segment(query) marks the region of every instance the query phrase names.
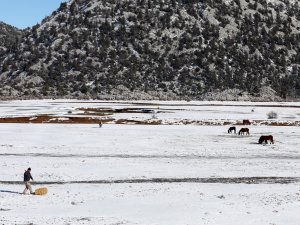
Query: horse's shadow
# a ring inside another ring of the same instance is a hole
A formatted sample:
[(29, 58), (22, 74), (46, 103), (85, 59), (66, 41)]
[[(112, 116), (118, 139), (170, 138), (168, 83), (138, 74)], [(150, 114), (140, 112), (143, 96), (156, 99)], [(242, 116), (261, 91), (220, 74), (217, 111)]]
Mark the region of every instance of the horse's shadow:
[(269, 144), (264, 143), (252, 142), (249, 143), (252, 144), (263, 146), (273, 146), (274, 144), (267, 143)]
[(250, 142), (250, 144), (251, 144), (262, 145), (257, 142)]
[(22, 194), (19, 192), (12, 191), (6, 190), (0, 190), (1, 193), (5, 193), (18, 194)]

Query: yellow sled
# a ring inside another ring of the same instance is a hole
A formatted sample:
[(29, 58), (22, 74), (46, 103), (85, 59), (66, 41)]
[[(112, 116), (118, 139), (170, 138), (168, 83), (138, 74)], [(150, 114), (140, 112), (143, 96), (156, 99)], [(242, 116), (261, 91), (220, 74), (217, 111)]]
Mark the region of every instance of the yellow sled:
[(48, 193), (48, 189), (44, 187), (45, 188), (39, 188), (35, 190), (35, 195), (46, 195)]

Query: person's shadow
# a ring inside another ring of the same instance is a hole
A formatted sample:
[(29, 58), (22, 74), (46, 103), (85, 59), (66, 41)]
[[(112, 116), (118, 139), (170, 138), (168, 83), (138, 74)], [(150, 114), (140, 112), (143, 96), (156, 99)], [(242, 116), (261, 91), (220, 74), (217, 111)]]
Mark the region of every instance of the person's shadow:
[(22, 194), (19, 192), (12, 191), (4, 190), (0, 190), (0, 192), (5, 193), (19, 194)]

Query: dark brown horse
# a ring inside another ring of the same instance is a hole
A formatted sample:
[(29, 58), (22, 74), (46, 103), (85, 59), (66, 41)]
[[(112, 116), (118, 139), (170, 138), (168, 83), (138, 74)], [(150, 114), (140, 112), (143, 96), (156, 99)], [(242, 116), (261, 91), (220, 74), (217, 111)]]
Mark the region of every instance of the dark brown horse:
[(273, 136), (271, 135), (264, 135), (260, 137), (259, 140), (259, 144), (265, 143), (266, 144), (267, 144), (269, 140), (270, 142), (270, 143), (274, 144)]
[(236, 127), (231, 127), (228, 129), (228, 133), (230, 133), (234, 132), (236, 135)]
[(249, 129), (247, 128), (241, 128), (238, 134), (240, 135), (244, 135), (246, 133), (248, 136), (249, 134)]
[(243, 120), (243, 125), (251, 125), (251, 122), (248, 120)]

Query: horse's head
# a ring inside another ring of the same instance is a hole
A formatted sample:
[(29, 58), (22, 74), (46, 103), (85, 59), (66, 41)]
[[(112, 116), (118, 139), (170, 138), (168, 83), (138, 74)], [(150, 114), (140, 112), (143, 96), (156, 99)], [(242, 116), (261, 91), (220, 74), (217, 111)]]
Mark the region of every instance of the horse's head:
[(259, 144), (262, 144), (265, 139), (264, 135), (263, 137), (262, 135), (259, 139)]

